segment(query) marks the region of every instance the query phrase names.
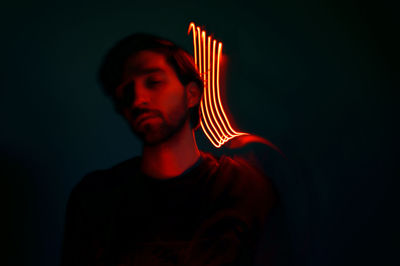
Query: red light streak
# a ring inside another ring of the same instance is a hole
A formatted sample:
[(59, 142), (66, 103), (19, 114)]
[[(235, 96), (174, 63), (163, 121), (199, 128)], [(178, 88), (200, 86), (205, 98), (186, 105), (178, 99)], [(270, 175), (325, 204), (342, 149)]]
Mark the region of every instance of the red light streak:
[[(216, 57), (216, 49), (217, 41), (210, 36), (207, 37), (205, 30), (202, 30), (191, 21), (188, 31), (188, 34), (193, 33), (194, 59), (197, 67), (204, 82), (204, 94), (200, 104), (201, 114), (200, 124), (206, 136), (214, 146), (218, 148), (228, 141), (238, 136), (250, 134), (235, 131), (232, 127), (228, 119), (221, 102), (219, 79), (220, 65), (222, 50), (222, 43), (218, 41), (218, 51)], [(211, 42), (212, 44), (212, 54), (211, 51)], [(206, 38), (207, 40), (207, 48), (206, 45)]]
[[(196, 32), (194, 23), (190, 23), (189, 29), (188, 30), (188, 34), (190, 34), (190, 32), (193, 28), (193, 43), (197, 42), (196, 41)], [(197, 67), (197, 56), (196, 45), (194, 45), (194, 58), (195, 64)]]
[[(209, 93), (208, 94), (208, 99), (212, 115), (212, 116), (215, 120), (216, 117), (214, 112), (214, 108), (218, 113), (218, 109), (215, 103), (212, 99), (215, 99), (215, 90), (214, 81), (215, 77), (214, 70), (214, 65), (215, 61), (213, 57), (213, 65), (210, 65), (211, 61), (210, 62), (211, 52), (210, 53), (211, 45), (211, 36), (209, 36), (208, 39), (208, 64), (209, 68), (208, 73), (208, 85), (207, 89)], [(223, 131), (218, 121), (217, 120), (216, 124), (218, 127), (219, 131), (217, 132), (220, 138), (225, 138)], [(212, 93), (210, 93), (210, 92), (211, 87), (212, 89)], [(221, 133), (223, 137), (218, 133), (221, 132)], [(213, 73), (212, 74), (212, 75), (209, 74)], [(210, 83), (212, 83), (212, 87), (211, 84)]]
[(201, 51), (201, 44), (200, 31), (200, 27), (197, 27), (198, 44), (199, 49), (198, 47), (199, 54), (198, 59), (199, 57), (198, 65), (198, 69), (200, 73), (200, 74), (203, 78), (202, 73), (202, 62), (201, 58), (202, 60)]

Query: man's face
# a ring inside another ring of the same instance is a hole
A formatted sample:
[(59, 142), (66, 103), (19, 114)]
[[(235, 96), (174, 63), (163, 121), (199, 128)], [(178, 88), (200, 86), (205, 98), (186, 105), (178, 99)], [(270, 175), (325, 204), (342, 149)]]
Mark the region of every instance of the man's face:
[(189, 118), (189, 109), (187, 104), (186, 89), (182, 84), (178, 78), (175, 71), (167, 62), (164, 55), (150, 51), (142, 51), (128, 58), (125, 64), (122, 81), (122, 85), (117, 88), (116, 93), (117, 101), (123, 103), (122, 113), (129, 123), (135, 134), (144, 141), (145, 145), (155, 145), (164, 142), (180, 130)]

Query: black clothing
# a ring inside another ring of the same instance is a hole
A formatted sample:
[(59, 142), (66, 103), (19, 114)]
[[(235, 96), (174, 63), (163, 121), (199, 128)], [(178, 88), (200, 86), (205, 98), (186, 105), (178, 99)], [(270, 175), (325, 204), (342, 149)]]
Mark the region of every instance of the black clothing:
[(140, 158), (133, 158), (107, 170), (96, 171), (86, 176), (72, 191), (67, 208), (64, 242), (61, 266), (72, 265), (76, 266), (83, 265), (251, 265), (255, 249), (262, 225), (269, 210), (274, 203), (275, 198), (271, 185), (267, 179), (243, 160), (223, 156), (218, 159), (209, 154), (201, 153), (201, 159), (197, 164), (180, 176), (165, 180), (160, 180), (149, 177), (139, 171)]

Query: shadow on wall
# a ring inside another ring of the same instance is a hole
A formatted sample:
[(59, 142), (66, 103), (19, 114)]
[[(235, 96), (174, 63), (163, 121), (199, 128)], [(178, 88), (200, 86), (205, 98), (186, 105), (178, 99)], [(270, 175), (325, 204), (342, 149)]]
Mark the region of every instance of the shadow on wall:
[(2, 224), (2, 238), (6, 247), (4, 265), (45, 265), (44, 258), (47, 261), (57, 261), (59, 253), (58, 245), (54, 245), (54, 241), (59, 241), (57, 223), (54, 218), (54, 212), (51, 206), (54, 205), (54, 197), (49, 200), (48, 193), (49, 188), (43, 180), (46, 171), (35, 166), (32, 161), (22, 157), (8, 154), (2, 150), (0, 157), (0, 164), (2, 183)]

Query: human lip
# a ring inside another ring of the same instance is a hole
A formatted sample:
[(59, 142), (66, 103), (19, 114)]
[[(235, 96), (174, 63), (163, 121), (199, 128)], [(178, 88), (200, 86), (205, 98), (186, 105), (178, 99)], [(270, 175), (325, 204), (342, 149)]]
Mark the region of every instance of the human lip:
[(152, 118), (156, 117), (159, 115), (152, 113), (144, 113), (146, 114), (142, 114), (138, 116), (135, 120), (136, 120), (136, 125), (139, 125), (146, 120)]

